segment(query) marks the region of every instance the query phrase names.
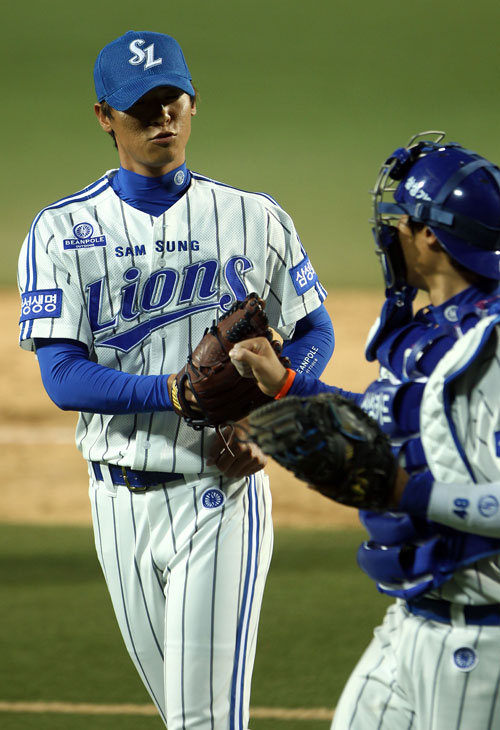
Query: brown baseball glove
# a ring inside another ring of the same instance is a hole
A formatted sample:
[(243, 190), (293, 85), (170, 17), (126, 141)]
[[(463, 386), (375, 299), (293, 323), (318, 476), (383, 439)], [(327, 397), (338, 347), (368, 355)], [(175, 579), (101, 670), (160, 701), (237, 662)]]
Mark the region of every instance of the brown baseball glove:
[[(235, 302), (229, 311), (205, 331), (203, 338), (189, 356), (187, 364), (177, 373), (172, 383), (171, 398), (175, 410), (192, 428), (199, 429), (208, 426), (217, 427), (228, 422), (241, 420), (257, 407), (273, 400), (259, 389), (254, 378), (242, 377), (231, 362), (228, 354), (236, 342), (255, 337), (266, 337), (272, 344), (279, 357), (282, 347), (273, 337), (264, 309), (266, 303), (255, 293), (251, 293), (242, 301)], [(193, 403), (186, 396), (186, 383), (192, 395)], [(280, 357), (285, 366), (289, 365), (288, 359)]]

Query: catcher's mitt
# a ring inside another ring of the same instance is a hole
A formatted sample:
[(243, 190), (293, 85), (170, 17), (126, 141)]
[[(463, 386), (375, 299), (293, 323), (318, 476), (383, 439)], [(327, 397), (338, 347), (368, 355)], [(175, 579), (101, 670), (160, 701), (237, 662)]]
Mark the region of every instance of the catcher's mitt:
[(326, 393), (310, 397), (291, 396), (259, 408), (250, 414), (250, 436), (263, 451), (323, 495), (338, 502), (359, 508), (382, 509), (388, 506), (394, 486), (397, 465), (392, 453), (389, 441), (376, 422), (364, 411), (350, 400), (335, 394)]
[[(271, 342), (279, 357), (281, 350), (281, 344), (274, 339), (264, 310), (265, 302), (255, 293), (251, 293), (242, 301), (237, 301), (221, 318), (205, 331), (203, 338), (189, 356), (187, 364), (179, 371), (173, 380), (171, 398), (175, 410), (192, 428), (199, 429), (208, 426), (216, 427), (229, 421), (237, 421), (248, 415), (251, 410), (272, 400), (258, 388), (255, 379), (241, 376), (232, 363), (228, 354), (236, 342), (255, 337), (265, 337)], [(185, 398), (185, 386), (187, 382), (196, 402), (196, 407)], [(284, 364), (289, 362), (284, 358), (280, 358)]]

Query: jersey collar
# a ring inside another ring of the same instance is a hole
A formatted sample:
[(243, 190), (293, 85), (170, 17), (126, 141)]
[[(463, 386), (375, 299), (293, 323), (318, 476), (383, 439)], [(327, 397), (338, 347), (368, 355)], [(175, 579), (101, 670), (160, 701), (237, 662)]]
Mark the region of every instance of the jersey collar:
[(490, 287), (480, 288), (475, 286), (471, 286), (455, 295), (440, 305), (438, 306), (429, 305), (429, 311), (433, 319), (438, 325), (451, 324), (457, 324), (459, 308), (461, 309), (467, 305), (471, 306), (498, 293), (498, 282), (494, 281)]
[(164, 175), (157, 177), (147, 177), (120, 167), (110, 181), (112, 187), (115, 192), (122, 200), (144, 212), (157, 216), (161, 214), (170, 207), (182, 196), (189, 186), (191, 178), (190, 172), (187, 168), (185, 162), (182, 165)]

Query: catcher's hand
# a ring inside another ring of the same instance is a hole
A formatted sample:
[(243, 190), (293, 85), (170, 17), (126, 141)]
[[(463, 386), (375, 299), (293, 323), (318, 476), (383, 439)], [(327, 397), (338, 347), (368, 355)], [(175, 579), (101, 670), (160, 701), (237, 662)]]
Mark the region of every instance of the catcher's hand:
[(335, 394), (326, 393), (317, 396), (307, 397), (290, 396), (257, 409), (249, 416), (250, 436), (263, 451), (323, 495), (338, 502), (359, 508), (386, 509), (391, 503), (397, 469), (388, 438), (380, 429), (377, 423), (352, 401)]
[(253, 338), (236, 343), (229, 354), (232, 362), (240, 374), (255, 378), (260, 389), (266, 394), (273, 397), (280, 392), (288, 376), (288, 372), (283, 362), (283, 358), (279, 358), (273, 345), (265, 338)]
[(264, 309), (265, 303), (255, 292), (247, 296), (244, 301), (236, 301), (229, 311), (225, 314), (206, 331), (200, 342), (188, 357), (188, 362), (174, 377), (169, 379), (171, 401), (175, 410), (193, 428), (200, 429), (206, 426), (217, 427), (230, 421), (238, 421), (245, 417), (255, 408), (264, 403), (268, 403), (271, 399), (262, 393), (253, 377), (242, 377), (232, 363), (228, 353), (238, 341), (255, 337), (266, 337), (278, 353), (282, 350), (280, 344), (274, 340)]

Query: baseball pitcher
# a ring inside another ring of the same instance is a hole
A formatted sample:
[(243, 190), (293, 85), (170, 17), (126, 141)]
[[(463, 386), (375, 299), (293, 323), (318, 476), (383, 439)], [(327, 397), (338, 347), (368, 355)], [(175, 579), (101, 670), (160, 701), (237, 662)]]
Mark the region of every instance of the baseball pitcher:
[[(96, 118), (116, 146), (120, 164), (80, 191), (65, 196), (37, 213), (22, 248), (19, 261), (21, 347), (36, 352), (46, 392), (62, 409), (79, 411), (76, 442), (89, 467), (91, 504), (97, 552), (124, 640), (139, 674), (169, 730), (245, 730), (248, 726), (250, 687), (261, 601), (272, 550), (271, 494), (264, 471), (265, 456), (255, 445), (239, 443), (238, 423), (232, 426), (193, 403), (195, 419), (185, 419), (179, 404), (192, 398), (192, 387), (179, 374), (188, 364), (190, 374), (205, 361), (194, 358), (196, 347), (208, 329), (232, 337), (235, 331), (250, 333), (249, 322), (258, 319), (266, 333), (269, 326), (284, 341), (283, 352), (292, 367), (319, 376), (333, 350), (333, 330), (323, 303), (326, 294), (287, 214), (267, 194), (244, 192), (189, 170), (184, 154), (197, 108), (195, 89), (181, 47), (170, 35), (147, 31), (129, 31), (102, 48), (95, 63)], [(253, 394), (228, 389), (218, 396), (220, 402), (235, 399), (241, 404), (240, 419), (250, 410)]]

